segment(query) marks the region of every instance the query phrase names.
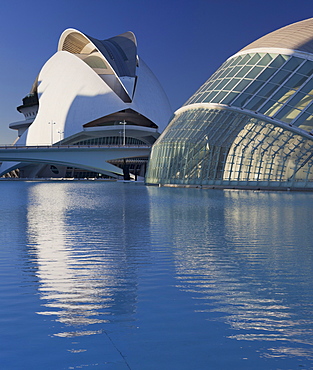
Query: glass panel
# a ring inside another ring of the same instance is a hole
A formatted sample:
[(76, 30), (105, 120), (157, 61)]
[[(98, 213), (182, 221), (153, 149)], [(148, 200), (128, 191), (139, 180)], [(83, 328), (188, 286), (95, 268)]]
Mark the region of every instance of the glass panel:
[(216, 103), (220, 102), (220, 99), (221, 101), (223, 97), (224, 98), (227, 93), (228, 92), (223, 92), (225, 91), (218, 93), (215, 98), (214, 97), (211, 101), (212, 103)]
[(214, 82), (215, 81), (212, 80), (208, 81), (203, 85), (199, 91), (206, 92), (204, 91), (208, 91), (213, 84)]
[(240, 81), (237, 77), (237, 79), (235, 78), (231, 80), (224, 88), (224, 90), (232, 90), (235, 85)]
[(271, 80), (272, 83), (280, 84), (287, 79), (288, 75), (289, 77), (291, 73), (292, 72), (286, 71), (281, 70), (276, 73)]
[(204, 86), (201, 86), (199, 90), (194, 94), (195, 95), (193, 96), (198, 95), (208, 90), (207, 87), (207, 85), (202, 85)]
[(253, 67), (251, 71), (247, 74), (246, 78), (252, 78), (252, 79), (256, 78), (256, 77), (263, 69), (263, 67)]
[[(220, 85), (218, 84), (225, 81), (225, 80), (224, 80), (219, 79), (215, 81), (211, 84), (213, 85), (210, 85), (210, 90), (211, 90), (215, 89), (217, 85)], [(229, 80), (226, 80), (226, 82), (227, 81)]]
[(282, 104), (275, 102), (271, 100), (263, 106), (259, 111), (259, 112), (271, 117), (282, 107)]
[(228, 94), (224, 100), (219, 103), (223, 104), (230, 104), (239, 94), (240, 93), (232, 92)]
[(301, 99), (302, 97), (303, 99), (304, 94), (297, 92), (299, 93), (296, 93), (292, 99), (288, 102), (288, 105), (293, 106), (295, 106)]
[(199, 95), (194, 95), (192, 100), (190, 101), (193, 103), (197, 103), (201, 102), (202, 96), (204, 94), (197, 94)]
[(251, 56), (249, 54), (245, 55), (239, 62), (238, 65), (242, 65), (246, 64), (248, 60), (249, 60)]
[(312, 114), (313, 114), (313, 104), (312, 104), (305, 110), (308, 112)]
[(283, 57), (282, 55), (278, 55), (270, 64), (269, 66), (271, 67), (278, 68), (282, 66), (285, 62), (286, 61), (286, 57), (285, 56)]
[(210, 102), (213, 97), (217, 94), (217, 91), (212, 91), (214, 92), (211, 92), (208, 96), (203, 99), (203, 102)]
[(202, 94), (200, 101), (204, 101), (211, 93), (212, 95), (212, 92), (206, 92)]
[(295, 92), (294, 90), (290, 90), (286, 88), (283, 87), (277, 91), (272, 98), (275, 101), (277, 101), (281, 103), (285, 103)]
[(264, 97), (268, 97), (277, 89), (277, 85), (276, 85), (269, 83), (268, 83), (259, 91), (258, 91), (257, 95)]
[(303, 61), (303, 59), (296, 57), (291, 57), (287, 63), (283, 66), (283, 69), (291, 71), (294, 71)]
[(234, 58), (229, 65), (229, 66), (233, 66), (237, 64), (241, 58), (240, 56), (235, 58)]
[(297, 119), (294, 123), (295, 126), (299, 126), (305, 122), (310, 115), (311, 114), (306, 113), (302, 113)]
[(298, 73), (303, 74), (307, 76), (310, 76), (313, 72), (313, 62), (311, 61), (306, 61), (299, 69), (297, 72)]
[(250, 65), (255, 65), (261, 58), (261, 57), (257, 52), (254, 56), (253, 54), (253, 57), (249, 60), (247, 64)]
[(266, 98), (255, 97), (244, 107), (247, 109), (255, 111), (266, 101)]
[(276, 69), (272, 68), (268, 68), (264, 70), (263, 71), (258, 77), (259, 80), (261, 80), (265, 81), (269, 79), (276, 71)]
[(226, 79), (226, 78), (221, 81), (220, 82), (215, 88), (215, 90), (219, 90), (223, 89), (223, 88), (230, 80), (231, 79)]
[(306, 120), (300, 125), (298, 127), (305, 130), (310, 132), (313, 128), (313, 115), (309, 115), (311, 116), (308, 116)]
[(194, 95), (199, 94), (206, 90), (206, 85), (202, 85), (196, 92)]
[(246, 102), (250, 99), (252, 95), (251, 94), (247, 94), (243, 93), (245, 94), (241, 94), (236, 100), (233, 104), (234, 106), (239, 107), (243, 107)]
[(257, 81), (253, 81), (249, 87), (245, 90), (245, 93), (253, 94), (265, 83), (262, 81), (255, 80)]
[(258, 65), (265, 66), (269, 64), (272, 59), (272, 58), (269, 54), (265, 54), (263, 58), (257, 63)]
[(224, 69), (224, 70), (219, 76), (219, 78), (222, 78), (226, 76), (231, 70), (231, 68), (228, 68)]
[(288, 105), (294, 106), (295, 108), (303, 110), (313, 99), (313, 96), (307, 95), (305, 95), (301, 93), (297, 93), (289, 102)]
[(236, 77), (242, 77), (246, 75), (251, 68), (250, 66), (245, 66), (237, 73)]
[(225, 68), (231, 64), (232, 63), (232, 59), (229, 59), (221, 65), (223, 66), (221, 67)]
[(246, 86), (251, 83), (251, 80), (248, 80), (245, 79), (241, 80), (239, 84), (233, 89), (236, 91), (243, 91)]
[(221, 74), (223, 73), (224, 69), (220, 68), (212, 75), (211, 76), (208, 81), (213, 80), (220, 77)]
[(232, 77), (242, 68), (239, 66), (234, 67), (232, 70), (231, 70), (227, 76), (228, 77)]
[(310, 94), (313, 94), (313, 79), (312, 79), (304, 85), (301, 89), (301, 93), (302, 92)]
[(281, 120), (284, 122), (289, 123), (293, 121), (293, 120), (302, 112), (289, 106), (286, 106), (274, 117)]
[(285, 86), (287, 86), (291, 88), (297, 89), (298, 88), (306, 81), (307, 77), (298, 74), (294, 74), (285, 84)]

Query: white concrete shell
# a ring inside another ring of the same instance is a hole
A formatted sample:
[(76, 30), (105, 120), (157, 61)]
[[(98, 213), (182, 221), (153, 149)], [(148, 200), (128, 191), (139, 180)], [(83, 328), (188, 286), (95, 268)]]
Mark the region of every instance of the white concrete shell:
[[(45, 64), (38, 75), (37, 81), (32, 90), (38, 97), (39, 103), (38, 112), (32, 123), (29, 119), (9, 125), (14, 129), (19, 129), (20, 136), (15, 145), (38, 146), (52, 145), (56, 143), (71, 144), (90, 137), (118, 136), (121, 130), (118, 121), (125, 120), (127, 129), (127, 135), (133, 138), (150, 138), (153, 142), (166, 126), (172, 113), (167, 97), (155, 76), (142, 60), (137, 56), (137, 44), (134, 34), (130, 32), (102, 41), (91, 38), (74, 29), (68, 29), (62, 33), (59, 41), (58, 50)], [(12, 168), (17, 168), (18, 163), (3, 163), (0, 169), (0, 176)]]

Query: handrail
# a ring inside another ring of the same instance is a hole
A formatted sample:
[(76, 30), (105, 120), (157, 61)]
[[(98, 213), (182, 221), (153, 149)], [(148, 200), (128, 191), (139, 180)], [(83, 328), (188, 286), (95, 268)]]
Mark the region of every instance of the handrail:
[(151, 146), (145, 145), (92, 145), (38, 145), (34, 146), (28, 145), (30, 146), (20, 145), (12, 145), (0, 144), (0, 150), (3, 149), (74, 149), (81, 148), (79, 149), (98, 148), (118, 148), (122, 149), (123, 148), (127, 149), (132, 148), (151, 148)]

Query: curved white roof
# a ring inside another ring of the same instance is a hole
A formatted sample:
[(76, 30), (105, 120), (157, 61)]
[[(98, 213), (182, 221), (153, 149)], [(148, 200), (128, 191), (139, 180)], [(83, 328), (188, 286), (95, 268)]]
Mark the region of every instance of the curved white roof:
[[(132, 32), (127, 32), (121, 35), (102, 41), (90, 37), (74, 29), (66, 29), (59, 38), (58, 51), (65, 51), (75, 55), (91, 67), (110, 87), (124, 102), (131, 102), (133, 96), (135, 83), (137, 59), (137, 45), (135, 37)], [(128, 76), (126, 83), (121, 80)]]
[(279, 48), (288, 49), (296, 51), (300, 51), (313, 54), (313, 17), (296, 23), (291, 24), (270, 33), (262, 37), (248, 45), (244, 48), (240, 50), (240, 52), (245, 51), (252, 49), (265, 48)]
[[(102, 41), (90, 38), (75, 29), (68, 29), (61, 35), (57, 52), (46, 62), (39, 74), (37, 91), (39, 100), (39, 107), (37, 116), (26, 132), (20, 137), (19, 144), (30, 145), (46, 145), (60, 140), (61, 135), (65, 139), (83, 132), (87, 126), (98, 126), (107, 121), (106, 117), (110, 117), (124, 112), (126, 121), (133, 122), (134, 115), (138, 114), (138, 119), (135, 124), (141, 126), (148, 131), (152, 129), (161, 133), (166, 126), (172, 113), (168, 99), (157, 79), (148, 67), (137, 55), (137, 46), (134, 34), (130, 32)], [(127, 117), (127, 112), (131, 112), (132, 117)]]
[(67, 51), (74, 54), (90, 55), (97, 51), (101, 53), (104, 59), (108, 63), (118, 76), (127, 76), (136, 77), (137, 51), (137, 43), (135, 35), (130, 31), (106, 40), (99, 40), (86, 35), (75, 29), (68, 29), (64, 31), (60, 37), (58, 47), (58, 51)]

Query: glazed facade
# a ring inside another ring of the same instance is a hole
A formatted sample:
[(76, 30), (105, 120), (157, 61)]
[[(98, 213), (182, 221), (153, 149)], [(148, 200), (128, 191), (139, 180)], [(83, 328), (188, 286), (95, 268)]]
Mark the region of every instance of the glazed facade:
[(296, 50), (272, 48), (246, 48), (226, 61), (175, 114), (169, 125), (153, 147), (146, 179), (147, 184), (163, 184), (241, 186), (307, 188), (313, 188), (313, 54), (301, 51), (301, 46)]
[(313, 130), (313, 78), (313, 61), (299, 57), (269, 53), (249, 53), (234, 57), (225, 62), (207, 82), (190, 98), (186, 104), (203, 103), (217, 103), (245, 109), (263, 114), (308, 131)]

